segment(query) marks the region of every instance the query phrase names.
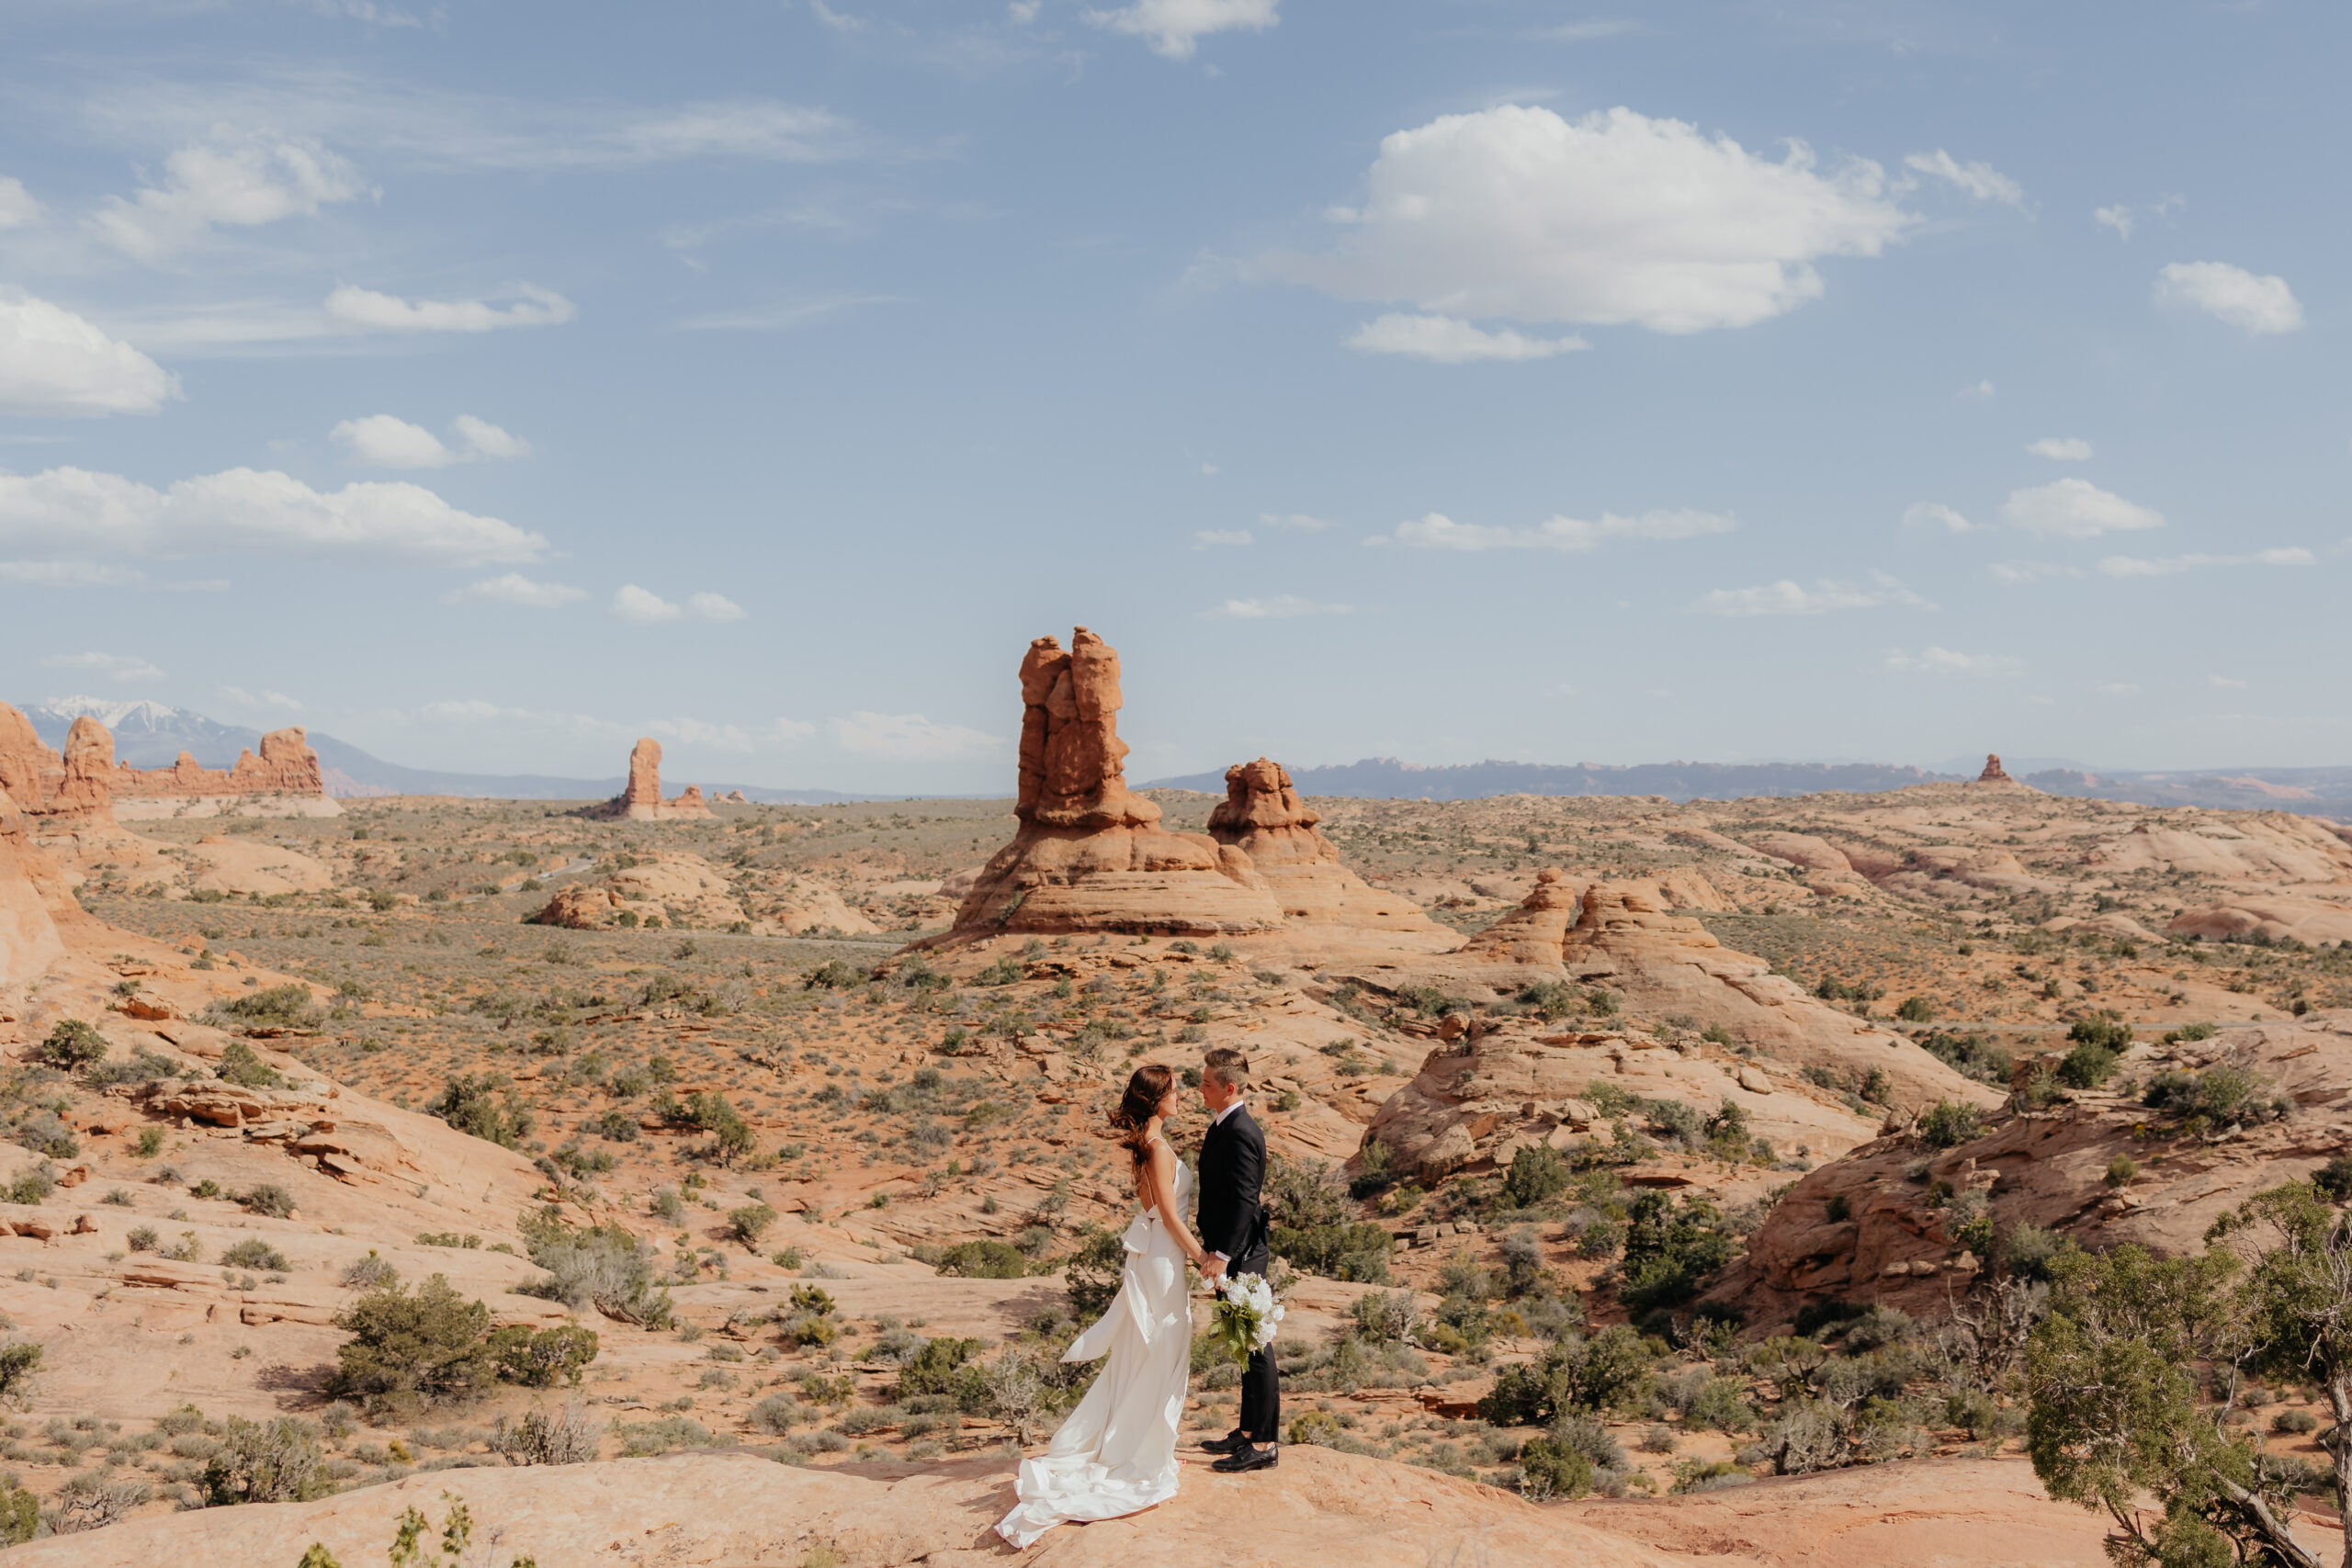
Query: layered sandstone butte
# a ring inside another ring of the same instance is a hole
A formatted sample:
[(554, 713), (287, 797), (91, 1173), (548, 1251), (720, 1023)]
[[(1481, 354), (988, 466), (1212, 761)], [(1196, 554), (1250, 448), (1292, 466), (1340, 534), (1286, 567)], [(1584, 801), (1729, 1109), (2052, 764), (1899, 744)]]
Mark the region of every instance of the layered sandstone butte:
[(627, 785), (621, 795), (580, 814), (593, 818), (632, 820), (671, 820), (707, 818), (711, 814), (698, 786), (689, 786), (674, 800), (663, 800), (660, 774), (662, 748), (652, 738), (640, 738), (631, 750)]
[(1272, 890), (1285, 918), (1305, 923), (1444, 937), (1451, 935), (1403, 895), (1374, 888), (1341, 863), (1340, 852), (1319, 829), (1320, 814), (1305, 806), (1283, 765), (1262, 758), (1227, 769), (1226, 800), (1214, 808), (1207, 822), (1208, 835), (1219, 844), (1242, 851)]
[(1116, 715), (1123, 704), (1118, 654), (1096, 635), (1080, 626), (1068, 650), (1050, 636), (1034, 640), (1021, 664), (1019, 677), (1024, 709), (1020, 750), (1016, 837), (989, 862), (959, 908), (953, 933), (1107, 931), (1174, 934), (1232, 934), (1270, 930), (1282, 924), (1282, 908), (1245, 851), (1204, 835), (1170, 833), (1159, 827), (1160, 808), (1129, 791), (1123, 772), (1127, 748), (1116, 733)]
[[(1829, 1007), (1757, 957), (1726, 948), (1698, 919), (1669, 912), (1679, 900), (1657, 882), (1595, 882), (1572, 896), (1565, 877), (1547, 870), (1521, 909), (1480, 933), (1457, 956), (1464, 964), (1509, 964), (1532, 978), (1544, 974), (1608, 988), (1641, 1017), (1687, 1019), (1695, 1028), (1720, 1027), (1734, 1043), (1796, 1066), (1824, 1068), (1858, 1089), (1873, 1070), (1884, 1074), (1889, 1103), (1916, 1111), (1945, 1100), (1990, 1107), (2001, 1098), (1903, 1037)], [(1566, 919), (1572, 904), (1577, 911), (1572, 925)], [(1702, 883), (1693, 873), (1679, 880)]]
[(321, 763), (300, 726), (264, 735), (259, 756), (245, 749), (231, 770), (204, 769), (185, 750), (171, 769), (142, 770), (116, 762), (114, 736), (98, 719), (87, 714), (74, 719), (62, 755), (42, 744), (27, 716), (7, 704), (0, 704), (0, 787), (37, 826), (77, 827), (183, 814), (210, 815), (220, 809), (267, 802), (276, 809), (304, 815), (338, 815), (340, 809), (325, 796)]

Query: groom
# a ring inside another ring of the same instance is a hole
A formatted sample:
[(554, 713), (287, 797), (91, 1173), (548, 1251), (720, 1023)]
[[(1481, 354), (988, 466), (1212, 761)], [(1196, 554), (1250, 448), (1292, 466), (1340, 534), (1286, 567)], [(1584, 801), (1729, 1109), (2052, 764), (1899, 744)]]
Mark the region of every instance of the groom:
[[(1238, 1049), (1218, 1046), (1205, 1053), (1200, 1088), (1212, 1122), (1200, 1151), (1197, 1235), (1209, 1255), (1203, 1272), (1213, 1287), (1227, 1274), (1267, 1274), (1270, 1225), (1260, 1198), (1267, 1163), (1264, 1137), (1243, 1101), (1250, 1081), (1250, 1062)], [(1212, 1466), (1220, 1472), (1240, 1472), (1274, 1467), (1278, 1461), (1279, 1373), (1271, 1347), (1252, 1352), (1242, 1379), (1238, 1427), (1225, 1438), (1204, 1441), (1203, 1448), (1222, 1456)]]

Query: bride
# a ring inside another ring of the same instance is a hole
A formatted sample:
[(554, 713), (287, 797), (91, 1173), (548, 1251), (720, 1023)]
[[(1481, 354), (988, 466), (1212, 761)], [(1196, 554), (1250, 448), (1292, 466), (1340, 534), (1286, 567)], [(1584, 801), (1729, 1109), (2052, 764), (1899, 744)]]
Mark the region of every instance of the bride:
[(1109, 1359), (1076, 1411), (1058, 1427), (1045, 1456), (1022, 1462), (1016, 1488), (1019, 1505), (994, 1528), (1015, 1548), (1024, 1548), (1059, 1523), (1109, 1518), (1139, 1511), (1172, 1497), (1178, 1489), (1177, 1426), (1187, 1389), (1193, 1332), (1185, 1264), (1200, 1265), (1207, 1255), (1184, 1224), (1193, 1180), (1162, 1134), (1162, 1124), (1180, 1106), (1173, 1072), (1155, 1063), (1136, 1069), (1112, 1120), (1131, 1155), (1140, 1211), (1123, 1235), (1125, 1253), (1120, 1291), (1105, 1314), (1069, 1346), (1063, 1362)]

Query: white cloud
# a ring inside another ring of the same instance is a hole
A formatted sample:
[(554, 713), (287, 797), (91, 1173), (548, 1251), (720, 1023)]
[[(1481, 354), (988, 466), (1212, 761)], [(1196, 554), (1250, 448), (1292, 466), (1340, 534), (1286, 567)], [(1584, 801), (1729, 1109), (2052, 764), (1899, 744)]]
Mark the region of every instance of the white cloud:
[(1944, 676), (2009, 678), (2024, 675), (2028, 662), (2020, 657), (1995, 654), (1969, 655), (1932, 645), (1916, 657), (1895, 649), (1887, 656), (1884, 667), (1889, 672)]
[(1592, 19), (1539, 28), (1530, 36), (1548, 41), (1573, 42), (1594, 41), (1638, 31), (1638, 23), (1622, 19)]
[(1904, 161), (1906, 167), (1955, 186), (1973, 199), (1996, 201), (2023, 210), (2026, 204), (2023, 190), (2018, 183), (1982, 162), (1960, 163), (1940, 148), (1932, 154), (1910, 154)]
[(1352, 613), (1352, 605), (1319, 603), (1296, 595), (1285, 594), (1261, 598), (1227, 599), (1216, 608), (1202, 613), (1204, 618), (1240, 620), (1291, 618), (1328, 615), (1344, 615)]
[(2173, 263), (2160, 270), (2153, 292), (2157, 303), (2184, 305), (2199, 310), (2254, 335), (2296, 332), (2304, 324), (2301, 308), (2284, 279), (2276, 276), (2257, 276), (2232, 265), (2215, 262)]
[(1335, 522), (1302, 513), (1276, 514), (1272, 513), (1261, 513), (1259, 521), (1265, 526), (1280, 529), (1307, 532), (1320, 532), (1337, 526)]
[(667, 601), (636, 584), (628, 584), (614, 592), (610, 612), (617, 618), (634, 625), (654, 625), (690, 620), (722, 622), (743, 619), (746, 613), (735, 603), (715, 592), (695, 592), (682, 604)]
[(2022, 560), (2012, 560), (1995, 563), (1988, 568), (1989, 573), (1998, 581), (2017, 584), (2028, 584), (2048, 580), (2066, 578), (2079, 579), (2087, 575), (2080, 568), (2056, 563)]
[(90, 560), (0, 560), (0, 581), (46, 587), (95, 587), (134, 586), (145, 582), (144, 574), (133, 569), (103, 565)]
[(2210, 674), (2207, 678), (2208, 683), (2213, 687), (2224, 689), (2246, 689), (2249, 683), (2245, 680), (2227, 677), (2217, 674)]
[(1247, 547), (1255, 544), (1254, 536), (1248, 530), (1199, 530), (1194, 533), (1195, 550), (1216, 547)]
[(1404, 355), (1445, 363), (1464, 363), (1484, 360), (1527, 361), (1588, 349), (1590, 345), (1577, 333), (1556, 339), (1532, 338), (1510, 329), (1490, 333), (1452, 317), (1390, 312), (1361, 326), (1345, 344), (1363, 352)]
[(101, 652), (41, 656), (38, 663), (44, 669), (75, 670), (123, 681), (160, 679), (164, 674), (163, 671), (143, 658)]
[(835, 31), (852, 33), (863, 31), (867, 24), (865, 18), (832, 10), (820, 0), (809, 0), (812, 13), (820, 23)]
[(2001, 507), (2002, 516), (2010, 525), (2041, 535), (2087, 539), (2106, 533), (2161, 527), (2165, 523), (2162, 515), (2078, 479), (2067, 478), (2045, 485), (2013, 491)]
[(351, 461), (389, 468), (435, 468), (455, 462), (458, 457), (428, 430), (386, 413), (339, 422), (330, 430), (330, 437)]
[(1007, 8), (1009, 20), (1018, 26), (1026, 26), (1035, 22), (1042, 6), (1042, 0), (1010, 0)]
[(1777, 162), (1754, 156), (1726, 137), (1707, 138), (1691, 125), (1617, 107), (1570, 121), (1541, 107), (1510, 106), (1449, 117), (1386, 137), (1368, 175), (1365, 204), (1329, 214), (1351, 230), (1329, 255), (1272, 257), (1271, 269), (1347, 299), (1406, 300), (1428, 312), (1460, 318), (1606, 324), (1634, 322), (1669, 333), (1750, 324), (1781, 314), (1824, 291), (1813, 260), (1833, 254), (1876, 255), (1917, 220), (1889, 201), (1881, 167), (1857, 160), (1825, 176), (1802, 142)]
[(574, 307), (560, 295), (526, 281), (503, 291), (501, 297), (514, 297), (514, 302), (502, 306), (481, 299), (412, 302), (396, 297), (347, 285), (339, 286), (327, 298), (323, 306), (331, 319), (367, 331), (483, 333), (503, 328), (554, 325), (571, 321), (576, 313)]
[(41, 204), (28, 193), (20, 181), (13, 177), (0, 177), (0, 230), (31, 226), (40, 220), (44, 210)]
[(1981, 530), (1953, 508), (1940, 503), (1918, 502), (1906, 508), (1902, 518), (1905, 528), (1915, 530), (1941, 529), (1956, 534)]
[(1586, 553), (1612, 539), (1679, 539), (1732, 532), (1737, 525), (1731, 515), (1685, 510), (1654, 510), (1631, 518), (1605, 513), (1598, 522), (1558, 515), (1531, 529), (1460, 524), (1436, 512), (1399, 525), (1391, 536), (1377, 536), (1364, 542), (1468, 552), (1504, 548), (1540, 548), (1572, 553)]
[(167, 156), (164, 182), (142, 188), (130, 200), (114, 197), (90, 220), (101, 240), (136, 259), (153, 262), (194, 242), (214, 226), (255, 227), (295, 215), (314, 216), (322, 205), (349, 201), (369, 193), (350, 163), (313, 140), (254, 137), (181, 148)]
[(735, 752), (748, 752), (754, 749), (754, 736), (735, 724), (713, 723), (692, 717), (649, 720), (644, 728), (652, 734), (686, 744)]
[(167, 556), (229, 550), (297, 556), (358, 555), (447, 567), (535, 561), (548, 547), (545, 537), (497, 519), (460, 512), (426, 489), (406, 482), (356, 482), (332, 492), (320, 491), (281, 472), (242, 468), (181, 480), (161, 491), (124, 477), (61, 467), (28, 477), (0, 472), (0, 547), (61, 555), (110, 554)]
[(559, 583), (536, 581), (517, 573), (508, 573), (465, 586), (445, 596), (446, 604), (497, 603), (545, 609), (554, 609), (589, 597), (584, 590)]
[(861, 711), (831, 721), (837, 741), (842, 750), (856, 754), (899, 761), (933, 761), (983, 755), (1001, 750), (1003, 739), (962, 726), (933, 721), (920, 714), (892, 715)]
[(481, 699), (454, 699), (424, 704), (418, 711), (422, 716), (432, 720), (475, 723), (531, 717), (527, 710), (506, 707)]
[(2162, 576), (2211, 568), (2252, 565), (2290, 567), (2316, 565), (2316, 558), (2311, 550), (2301, 547), (2276, 547), (2238, 555), (2188, 554), (2170, 558), (2148, 558), (2112, 556), (2102, 558), (2098, 567), (2104, 575), (2121, 577)]
[(1973, 383), (1962, 387), (1955, 394), (1956, 400), (1979, 401), (1991, 400), (1996, 394), (1995, 384), (1989, 379), (1981, 379)]
[(2029, 443), (2025, 449), (2031, 454), (2056, 460), (2078, 461), (2090, 459), (2094, 455), (2093, 446), (2087, 440), (2071, 437), (2046, 437)]
[(1228, 30), (1261, 31), (1278, 26), (1278, 0), (1138, 0), (1113, 12), (1087, 11), (1088, 21), (1113, 31), (1147, 39), (1153, 51), (1176, 62), (1193, 59), (1199, 38)]
[(2102, 695), (2123, 696), (2142, 694), (2143, 688), (2136, 683), (2116, 682), (2100, 683), (2096, 689)]
[(137, 349), (113, 339), (84, 318), (51, 303), (12, 288), (0, 288), (0, 412), (51, 416), (84, 416), (151, 412), (181, 394), (178, 380)]
[(473, 415), (458, 415), (452, 424), (458, 445), (452, 448), (424, 428), (385, 413), (340, 422), (330, 432), (331, 437), (351, 461), (388, 468), (435, 468), (477, 457), (509, 458), (531, 455), (530, 444)]
[(1867, 584), (1843, 580), (1820, 579), (1809, 589), (1791, 580), (1741, 589), (1711, 591), (1691, 606), (1699, 612), (1726, 616), (1808, 615), (1838, 611), (1899, 605), (1933, 609), (1934, 605), (1885, 573), (1873, 571)]
[(2094, 209), (2092, 215), (2095, 223), (2114, 230), (2120, 239), (2128, 242), (2134, 227), (2134, 219), (2129, 207), (2120, 204)]
[(452, 427), (459, 439), (469, 451), (484, 457), (503, 459), (522, 458), (532, 455), (533, 449), (528, 442), (509, 433), (498, 426), (469, 414), (459, 414), (452, 423)]
[(300, 702), (282, 693), (266, 689), (256, 694), (233, 686), (225, 686), (220, 689), (221, 695), (229, 701), (249, 708), (275, 708), (299, 712), (302, 705)]

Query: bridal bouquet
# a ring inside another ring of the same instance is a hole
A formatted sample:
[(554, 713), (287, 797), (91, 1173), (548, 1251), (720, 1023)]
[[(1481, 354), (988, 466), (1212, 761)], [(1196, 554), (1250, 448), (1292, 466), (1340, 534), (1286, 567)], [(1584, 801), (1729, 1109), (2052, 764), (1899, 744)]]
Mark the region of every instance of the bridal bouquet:
[(1246, 1362), (1252, 1353), (1272, 1344), (1285, 1313), (1266, 1279), (1256, 1274), (1226, 1275), (1216, 1287), (1213, 1330), (1235, 1360)]

